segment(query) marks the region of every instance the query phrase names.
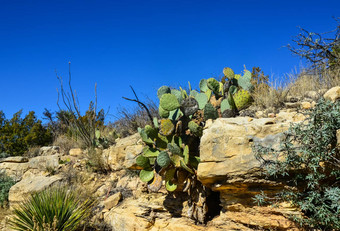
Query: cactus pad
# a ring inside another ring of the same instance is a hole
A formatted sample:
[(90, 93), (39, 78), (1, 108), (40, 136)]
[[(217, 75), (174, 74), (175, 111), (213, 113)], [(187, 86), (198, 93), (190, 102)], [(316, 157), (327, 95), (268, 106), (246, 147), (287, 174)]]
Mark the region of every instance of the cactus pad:
[(193, 114), (199, 109), (199, 105), (198, 103), (195, 99), (190, 97), (183, 100), (180, 107), (181, 110), (185, 116), (189, 116)]
[(161, 118), (168, 118), (170, 113), (169, 111), (165, 110), (161, 107), (159, 105), (159, 114)]
[(171, 182), (172, 181), (166, 181), (166, 185), (165, 185), (167, 190), (171, 192), (176, 190), (177, 189), (177, 185), (176, 184)]
[(210, 119), (214, 119), (218, 118), (218, 113), (216, 109), (214, 108), (212, 104), (208, 103), (207, 103), (204, 108), (204, 119), (206, 120)]
[(200, 87), (201, 92), (206, 92), (208, 90), (207, 81), (206, 79), (202, 79), (199, 84), (199, 89)]
[(167, 86), (163, 86), (159, 88), (157, 92), (157, 95), (159, 99), (160, 99), (162, 95), (167, 93), (171, 93), (171, 91), (169, 87)]
[(223, 74), (229, 79), (234, 78), (235, 75), (233, 70), (231, 68), (227, 67), (223, 69)]
[(176, 96), (178, 100), (179, 103), (181, 103), (183, 99), (181, 91), (176, 89), (171, 89), (171, 94)]
[(219, 82), (215, 79), (213, 78), (209, 78), (207, 81), (208, 88), (214, 92), (216, 94), (220, 93), (219, 92), (220, 86)]
[(203, 133), (202, 127), (198, 125), (198, 124), (193, 121), (191, 121), (188, 123), (188, 127), (191, 133), (196, 136), (199, 137), (203, 136), (202, 135), (202, 131)]
[(199, 109), (203, 109), (207, 103), (208, 102), (208, 98), (206, 94), (204, 93), (200, 93), (196, 95), (195, 98), (199, 105)]
[(168, 111), (172, 111), (180, 107), (180, 104), (176, 96), (172, 94), (167, 93), (162, 95), (160, 101), (160, 105), (163, 109)]
[(238, 90), (233, 96), (235, 104), (238, 110), (241, 110), (245, 108), (251, 104), (252, 100), (252, 98), (249, 92), (245, 90)]
[(168, 154), (166, 151), (161, 151), (163, 152), (160, 152), (157, 158), (157, 162), (159, 166), (163, 168), (168, 166), (170, 163), (171, 162)]
[(160, 122), (159, 129), (159, 133), (164, 136), (168, 136), (172, 134), (175, 128), (174, 124), (173, 123), (170, 119), (161, 119)]
[(140, 179), (144, 182), (148, 182), (153, 179), (154, 175), (154, 171), (152, 170), (141, 170), (139, 174)]
[(136, 159), (136, 164), (144, 169), (149, 168), (150, 166), (149, 158), (142, 156), (144, 155), (139, 155)]
[(173, 143), (168, 143), (167, 147), (169, 151), (173, 154), (177, 155), (181, 155), (181, 150), (179, 146), (175, 143), (171, 144)]

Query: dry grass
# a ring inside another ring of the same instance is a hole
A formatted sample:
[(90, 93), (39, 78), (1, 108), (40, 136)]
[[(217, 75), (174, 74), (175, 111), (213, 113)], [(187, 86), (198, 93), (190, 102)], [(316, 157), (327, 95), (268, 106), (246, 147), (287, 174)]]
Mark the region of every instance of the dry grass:
[(63, 154), (68, 155), (69, 151), (73, 148), (77, 148), (80, 147), (78, 143), (71, 138), (65, 135), (60, 135), (54, 140), (53, 145), (54, 146), (59, 146), (60, 148), (61, 153), (65, 153)]
[[(145, 127), (145, 125), (150, 124), (152, 124), (151, 123), (146, 111), (137, 106), (135, 108), (129, 109), (125, 107), (121, 107), (117, 109), (117, 115), (118, 113), (117, 119), (112, 125), (115, 129), (118, 136), (123, 137), (127, 137), (127, 136), (135, 134), (137, 131), (138, 127)], [(148, 108), (150, 112), (152, 117), (159, 117), (158, 111), (158, 107), (156, 103), (150, 99), (149, 99), (146, 105)]]
[(303, 69), (301, 73), (295, 74), (289, 74), (284, 77), (282, 81), (271, 82), (269, 86), (264, 84), (256, 86), (252, 95), (254, 99), (254, 105), (257, 109), (261, 110), (269, 108), (282, 108), (287, 100), (287, 97), (290, 96), (302, 99), (305, 97), (307, 92), (311, 91), (315, 91), (318, 95), (320, 97), (329, 89), (336, 86), (340, 86), (340, 68), (333, 70), (329, 70), (329, 69), (321, 71), (307, 69)]

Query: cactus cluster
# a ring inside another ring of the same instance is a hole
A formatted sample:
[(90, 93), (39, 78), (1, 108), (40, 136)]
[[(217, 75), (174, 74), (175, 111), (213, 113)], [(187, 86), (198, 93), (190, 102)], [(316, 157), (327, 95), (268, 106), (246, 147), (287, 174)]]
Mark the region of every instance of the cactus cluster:
[(165, 182), (165, 186), (168, 191), (186, 191), (190, 190), (190, 185), (196, 178), (196, 172), (199, 161), (199, 145), (205, 123), (209, 119), (215, 119), (221, 117), (228, 117), (235, 116), (239, 110), (246, 108), (252, 102), (251, 93), (253, 87), (251, 84), (251, 74), (247, 69), (243, 75), (238, 75), (230, 68), (224, 68), (223, 73), (225, 74), (221, 82), (214, 78), (202, 79), (199, 84), (199, 90), (192, 90), (189, 82), (189, 90), (179, 89), (172, 89), (164, 85), (158, 89), (157, 94), (160, 101), (159, 106), (159, 114), (161, 119), (154, 119), (153, 126), (148, 125), (138, 130), (142, 139), (146, 146), (136, 160), (137, 165), (141, 168), (140, 175), (141, 180), (148, 183), (150, 191), (158, 191), (162, 184), (163, 179)]

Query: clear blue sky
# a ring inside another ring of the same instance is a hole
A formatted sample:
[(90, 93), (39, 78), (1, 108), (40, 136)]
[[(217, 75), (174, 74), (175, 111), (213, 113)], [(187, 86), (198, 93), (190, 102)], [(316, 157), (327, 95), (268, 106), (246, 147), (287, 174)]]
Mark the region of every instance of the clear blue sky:
[(94, 94), (94, 84), (98, 83), (98, 106), (105, 109), (111, 106), (110, 113), (114, 115), (117, 106), (122, 105), (130, 107), (135, 105), (122, 99), (121, 96), (134, 97), (128, 85), (133, 86), (140, 97), (147, 96), (155, 98), (157, 88), (163, 85), (186, 86), (188, 80), (196, 87), (200, 79), (220, 75), (224, 66), (228, 66), (241, 73), (244, 64), (249, 69), (254, 66), (259, 66), (268, 74), (278, 79), (285, 73), (289, 73), (300, 64), (299, 58), (293, 57), (285, 46), (298, 32), (297, 25), (314, 32), (324, 32), (335, 28), (336, 24), (332, 17), (340, 17), (340, 0), (301, 1), (251, 0), (208, 1), (194, 0), (154, 0), (132, 1), (128, 0), (112, 1), (91, 0), (68, 1), (0, 0), (0, 76), (1, 80), (0, 101), (0, 110), (4, 111), (7, 118), (20, 109), (26, 113), (30, 110), (35, 110), (40, 118), (44, 109), (57, 110), (56, 102), (58, 82), (55, 75), (55, 70), (67, 81), (68, 71), (68, 61), (72, 66), (73, 88), (77, 90), (82, 111), (85, 111)]

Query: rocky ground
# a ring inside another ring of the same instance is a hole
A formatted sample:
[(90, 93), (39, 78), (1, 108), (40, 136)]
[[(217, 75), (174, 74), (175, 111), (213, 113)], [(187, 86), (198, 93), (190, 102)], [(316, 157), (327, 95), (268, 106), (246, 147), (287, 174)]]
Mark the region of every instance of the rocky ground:
[[(208, 207), (212, 215), (207, 223), (203, 225), (197, 224), (188, 217), (190, 213), (190, 207), (180, 194), (168, 194), (164, 188), (157, 193), (150, 193), (144, 183), (140, 181), (136, 171), (135, 157), (142, 151), (143, 147), (139, 134), (117, 140), (116, 144), (102, 153), (104, 159), (111, 170), (106, 174), (101, 174), (91, 171), (86, 164), (86, 152), (80, 149), (73, 149), (67, 154), (61, 153), (58, 147), (44, 147), (40, 149), (40, 155), (32, 158), (18, 157), (11, 157), (0, 160), (0, 168), (18, 182), (10, 189), (9, 200), (11, 209), (32, 193), (60, 183), (68, 183), (81, 188), (82, 194), (95, 197), (99, 202), (91, 222), (98, 224), (106, 225), (108, 229), (120, 231), (129, 230), (184, 230), (188, 231), (195, 230), (299, 230), (296, 225), (289, 221), (286, 216), (300, 213), (288, 204), (281, 204), (278, 208), (256, 206), (250, 198), (262, 191), (276, 192), (285, 186), (268, 180), (262, 176), (260, 167), (252, 152), (251, 146), (255, 143), (268, 144), (279, 144), (281, 133), (287, 130), (290, 124), (300, 122), (304, 120), (303, 110), (313, 107), (318, 94), (311, 92), (304, 98), (300, 99), (291, 98), (286, 104), (285, 108), (279, 111), (257, 111), (253, 117), (246, 116), (234, 118), (220, 119), (208, 122), (201, 140), (200, 151), (201, 161), (197, 172), (199, 180), (213, 191)], [(335, 101), (340, 97), (340, 86), (327, 92), (325, 97)], [(0, 230), (8, 230), (4, 224), (6, 219), (2, 219)]]

